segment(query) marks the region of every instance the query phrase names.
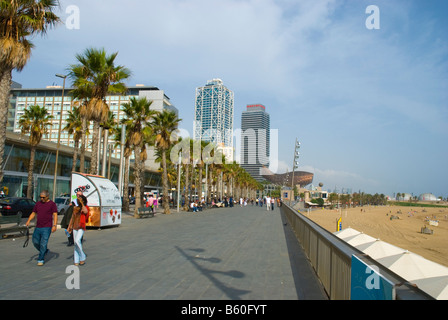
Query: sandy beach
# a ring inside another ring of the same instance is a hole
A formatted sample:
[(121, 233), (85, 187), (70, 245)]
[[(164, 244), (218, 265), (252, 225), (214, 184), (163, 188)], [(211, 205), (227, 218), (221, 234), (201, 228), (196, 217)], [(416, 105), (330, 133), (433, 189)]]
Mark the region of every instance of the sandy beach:
[[(300, 211), (306, 216), (320, 225), (332, 233), (336, 231), (336, 222), (339, 217), (342, 217), (342, 229), (350, 227), (366, 234), (422, 256), (427, 259), (448, 267), (448, 208), (403, 207), (399, 206), (363, 206), (365, 207), (350, 208), (337, 210), (323, 209), (315, 209), (309, 212), (305, 210)], [(433, 234), (425, 234), (421, 233), (421, 228), (426, 226), (433, 231)], [(426, 221), (427, 217), (438, 221), (438, 226), (432, 226)], [(397, 219), (391, 219), (391, 215), (399, 218)]]

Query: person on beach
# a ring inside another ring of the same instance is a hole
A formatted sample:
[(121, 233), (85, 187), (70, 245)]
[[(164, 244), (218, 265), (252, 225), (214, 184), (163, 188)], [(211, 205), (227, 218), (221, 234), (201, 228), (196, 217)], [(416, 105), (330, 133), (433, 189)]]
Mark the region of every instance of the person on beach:
[(75, 242), (74, 251), (74, 265), (85, 265), (86, 256), (83, 250), (82, 243), (82, 238), (84, 233), (86, 229), (86, 219), (88, 215), (87, 198), (83, 195), (78, 195), (77, 201), (77, 205), (73, 209), (73, 213), (68, 228), (68, 232), (73, 232), (74, 244)]
[(47, 190), (43, 190), (40, 194), (40, 201), (36, 203), (26, 223), (27, 228), (31, 222), (37, 215), (37, 221), (36, 226), (34, 230), (32, 238), (32, 242), (34, 246), (39, 252), (37, 266), (44, 266), (44, 259), (49, 250), (47, 248), (49, 239), (51, 234), (57, 230), (58, 214), (56, 205), (53, 201), (49, 199), (49, 193)]

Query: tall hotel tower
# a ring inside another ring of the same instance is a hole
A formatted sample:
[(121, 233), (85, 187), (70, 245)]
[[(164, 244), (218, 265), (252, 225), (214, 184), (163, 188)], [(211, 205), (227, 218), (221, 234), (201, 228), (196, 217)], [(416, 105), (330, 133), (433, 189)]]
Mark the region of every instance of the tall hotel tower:
[(264, 167), (269, 168), (270, 132), (270, 116), (265, 110), (265, 106), (260, 104), (255, 104), (253, 105), (247, 105), (247, 110), (242, 112), (241, 125), (241, 141), (240, 166), (246, 170), (255, 180), (260, 181), (264, 180), (261, 175), (261, 169)]
[(210, 142), (214, 143), (219, 149), (223, 150), (223, 153), (226, 157), (226, 162), (233, 162), (233, 127), (234, 105), (234, 96), (233, 92), (223, 85), (222, 79), (214, 79), (208, 81), (205, 86), (196, 88), (195, 107), (195, 116), (193, 126), (193, 139)]

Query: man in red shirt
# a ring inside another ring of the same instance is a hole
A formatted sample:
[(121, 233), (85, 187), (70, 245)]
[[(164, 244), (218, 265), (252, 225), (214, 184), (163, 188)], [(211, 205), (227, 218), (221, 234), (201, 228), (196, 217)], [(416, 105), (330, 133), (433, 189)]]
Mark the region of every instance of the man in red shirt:
[(44, 259), (45, 255), (48, 251), (47, 247), (48, 243), (51, 233), (56, 231), (57, 227), (57, 222), (58, 218), (57, 211), (57, 206), (53, 201), (49, 199), (49, 193), (46, 189), (40, 193), (40, 201), (35, 204), (33, 211), (29, 217), (28, 221), (26, 222), (26, 226), (29, 226), (30, 221), (34, 219), (37, 215), (37, 221), (36, 226), (33, 233), (32, 241), (35, 247), (39, 251), (38, 262), (37, 266), (42, 266), (44, 263)]

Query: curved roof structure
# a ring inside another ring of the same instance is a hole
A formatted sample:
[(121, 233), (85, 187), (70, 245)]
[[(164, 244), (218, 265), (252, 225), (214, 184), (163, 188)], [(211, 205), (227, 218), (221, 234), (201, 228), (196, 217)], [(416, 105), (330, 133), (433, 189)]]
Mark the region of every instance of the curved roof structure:
[(419, 200), (422, 201), (436, 201), (438, 200), (436, 196), (430, 193), (424, 193), (419, 196)]
[[(274, 184), (278, 185), (282, 185), (291, 186), (292, 184), (292, 176), (293, 176), (292, 172), (288, 172), (281, 174), (277, 174), (273, 173), (267, 168), (263, 166), (261, 176), (268, 181)], [(302, 171), (294, 171), (294, 185), (299, 185), (302, 187), (312, 183), (314, 175), (313, 173)]]

